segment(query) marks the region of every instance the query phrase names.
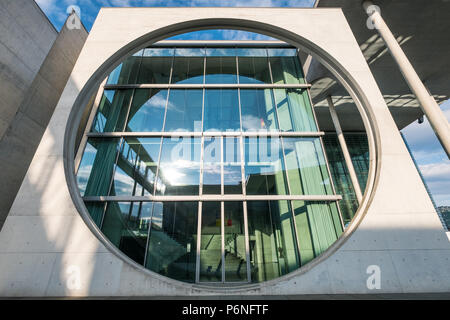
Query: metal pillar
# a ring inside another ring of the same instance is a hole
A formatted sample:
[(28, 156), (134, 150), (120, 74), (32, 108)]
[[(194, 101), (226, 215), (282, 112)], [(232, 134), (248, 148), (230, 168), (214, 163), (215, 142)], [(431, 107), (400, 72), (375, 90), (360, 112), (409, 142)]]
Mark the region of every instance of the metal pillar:
[(405, 54), (387, 25), (383, 19), (379, 11), (373, 9), (374, 3), (368, 0), (363, 2), (362, 6), (368, 15), (379, 34), (384, 41), (392, 56), (396, 62), (403, 76), (411, 90), (418, 100), (422, 110), (428, 119), (436, 135), (450, 160), (450, 128), (446, 118), (439, 106), (434, 99), (429, 93), (412, 66)]
[(338, 117), (331, 97), (329, 96), (327, 99), (332, 120), (335, 127), (337, 136), (343, 153), (346, 165), (348, 169), (353, 186), (357, 199), (359, 204), (361, 204), (363, 195), (362, 194), (358, 179), (357, 178), (356, 172), (353, 165), (350, 154), (348, 150), (347, 146)]

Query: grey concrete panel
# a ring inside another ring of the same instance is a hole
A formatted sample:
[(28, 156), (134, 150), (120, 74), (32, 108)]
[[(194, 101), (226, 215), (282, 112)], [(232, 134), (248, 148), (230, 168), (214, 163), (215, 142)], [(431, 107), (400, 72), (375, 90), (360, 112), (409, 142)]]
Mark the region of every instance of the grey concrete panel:
[[(4, 169), (0, 174), (0, 179), (10, 183), (0, 185), (1, 200), (0, 205), (0, 216), (5, 218), (8, 213), (34, 154), (56, 106), (76, 60), (87, 36), (87, 32), (83, 29), (75, 30), (70, 30), (64, 26), (42, 64), (38, 72), (29, 86), (25, 95), (16, 98), (14, 102), (8, 103), (14, 107), (7, 108), (13, 113), (9, 115), (9, 126), (0, 142), (0, 160)], [(42, 13), (40, 9), (36, 15), (42, 18)], [(18, 91), (7, 88), (13, 92)]]
[(2, 119), (0, 119), (0, 136), (2, 136), (6, 131), (8, 127), (9, 123), (6, 121)]
[[(19, 57), (23, 63), (35, 73), (37, 73), (53, 42), (57, 36), (57, 32), (53, 30), (47, 33), (47, 37), (50, 37), (51, 41), (43, 41), (43, 44), (36, 43), (34, 38), (28, 31), (29, 29), (34, 28), (38, 29), (43, 28), (49, 24), (48, 20), (41, 17), (36, 20), (30, 20), (25, 28), (20, 24), (17, 21), (16, 17), (24, 13), (20, 7), (13, 11), (9, 8), (4, 8), (6, 1), (1, 4), (3, 8), (0, 12), (0, 34), (2, 35), (1, 42)], [(40, 8), (34, 7), (25, 7), (24, 10), (38, 11)], [(47, 43), (47, 47), (43, 47), (45, 43)]]
[[(48, 286), (46, 290), (45, 296), (53, 296), (57, 297), (68, 296), (107, 296), (112, 292), (116, 292), (120, 285), (120, 276), (123, 262), (115, 259), (113, 254), (109, 253), (100, 253), (96, 255), (97, 259), (93, 260), (92, 255), (84, 253), (79, 253), (69, 254), (66, 253), (57, 255)], [(75, 276), (79, 275), (79, 284), (74, 283), (70, 283), (70, 279), (66, 279), (68, 274)]]
[(0, 41), (0, 61), (1, 71), (5, 78), (9, 78), (19, 89), (24, 90), (28, 88), (37, 72), (34, 71), (27, 66), (16, 53), (12, 51), (2, 43)]
[[(12, 1), (3, 1), (5, 3), (3, 8), (14, 16), (14, 20), (26, 31), (36, 44), (41, 47), (46, 51), (50, 48), (57, 37), (58, 33), (43, 11), (39, 7), (34, 0), (16, 0)], [(39, 28), (34, 24), (39, 21)], [(35, 23), (30, 23), (31, 20)]]
[[(57, 255), (53, 253), (45, 253), (33, 254), (31, 253), (26, 255), (14, 253), (2, 254), (0, 256), (0, 270), (3, 270), (0, 274), (0, 296), (19, 297), (41, 296), (45, 295), (49, 280), (52, 275), (52, 270)], [(33, 267), (29, 268), (31, 264)], [(15, 274), (15, 276), (10, 275)]]
[[(448, 293), (450, 290), (450, 273), (448, 273), (450, 260), (450, 250), (404, 250), (396, 252), (391, 252), (392, 260), (397, 271), (398, 277), (404, 292), (423, 292), (426, 290), (429, 292), (444, 292)], [(413, 267), (418, 265), (422, 266), (422, 268)], [(440, 272), (445, 269), (448, 272)]]
[(58, 216), (54, 215), (45, 217), (33, 216), (8, 216), (0, 236), (1, 241), (0, 246), (0, 253), (17, 253), (21, 252), (25, 255), (30, 252), (35, 253), (51, 252), (60, 253), (75, 253), (92, 254), (98, 252), (107, 252), (103, 245), (99, 244), (98, 240), (92, 233), (86, 237), (87, 227), (79, 217), (75, 216)]

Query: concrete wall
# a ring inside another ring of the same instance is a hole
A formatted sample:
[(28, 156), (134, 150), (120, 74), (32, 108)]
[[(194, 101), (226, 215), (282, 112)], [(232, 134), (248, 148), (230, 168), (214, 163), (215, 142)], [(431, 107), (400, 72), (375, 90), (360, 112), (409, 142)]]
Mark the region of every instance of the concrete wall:
[(19, 1), (0, 1), (0, 27), (5, 29), (0, 31), (0, 59), (2, 68), (0, 70), (0, 95), (2, 99), (0, 118), (0, 177), (0, 187), (0, 229), (12, 204), (34, 154), (75, 63), (87, 37), (86, 29), (70, 30), (63, 26), (59, 35), (34, 1), (28, 0)]
[(0, 118), (0, 138), (3, 137), (32, 82), (39, 70), (53, 43), (59, 34), (33, 0), (20, 0), (14, 1), (0, 0), (0, 84), (1, 109)]
[[(76, 64), (32, 162), (0, 235), (0, 296), (133, 296), (246, 295), (359, 294), (448, 292), (450, 287), (450, 244), (378, 87), (340, 9), (220, 8), (124, 8), (120, 9), (102, 9)], [(109, 244), (101, 235), (92, 233), (92, 222), (83, 219), (75, 205), (82, 207), (80, 195), (68, 188), (75, 188), (73, 174), (66, 175), (65, 167), (72, 161), (64, 148), (64, 132), (71, 117), (82, 112), (80, 105), (74, 104), (81, 91), (86, 94), (86, 101), (90, 93), (83, 90), (86, 84), (95, 85), (102, 80), (98, 70), (109, 71), (114, 67), (114, 56), (118, 51), (129, 52), (134, 48), (129, 44), (146, 35), (140, 44), (151, 39), (148, 33), (163, 28), (159, 35), (167, 34), (167, 26), (188, 21), (186, 27), (194, 27), (198, 24), (187, 17), (198, 19), (215, 19), (214, 23), (230, 22), (237, 26), (260, 27), (271, 36), (290, 34), (291, 43), (300, 46), (305, 43), (296, 33), (336, 60), (358, 84), (377, 129), (377, 152), (371, 152), (372, 165), (376, 162), (378, 173), (376, 181), (367, 188), (373, 192), (365, 195), (363, 200), (364, 216), (360, 213), (341, 239), (322, 256), (299, 270), (274, 281), (224, 291), (219, 288), (210, 288), (178, 282), (145, 270), (134, 263)], [(381, 288), (372, 290), (367, 287), (367, 268), (372, 265), (379, 266), (381, 273)], [(79, 285), (74, 285), (73, 279), (80, 279)]]

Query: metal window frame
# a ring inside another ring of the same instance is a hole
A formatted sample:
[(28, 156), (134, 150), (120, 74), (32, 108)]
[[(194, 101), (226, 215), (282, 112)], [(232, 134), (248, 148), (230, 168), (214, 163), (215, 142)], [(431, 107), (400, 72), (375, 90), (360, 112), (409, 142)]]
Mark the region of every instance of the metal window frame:
[(213, 131), (207, 132), (181, 131), (176, 131), (174, 132), (102, 132), (104, 133), (96, 132), (90, 132), (85, 135), (89, 138), (102, 138), (125, 137), (220, 137), (237, 137), (241, 136), (246, 137), (320, 137), (325, 135), (325, 133), (321, 131), (313, 132), (293, 132), (271, 131), (253, 131), (243, 132), (235, 131), (217, 132)]
[(86, 196), (82, 197), (84, 201), (89, 202), (146, 202), (161, 202), (184, 201), (188, 202), (197, 201), (214, 201), (218, 202), (223, 201), (261, 201), (265, 200), (270, 201), (284, 200), (301, 201), (328, 202), (333, 202), (342, 200), (342, 195), (244, 195), (240, 194), (212, 195), (206, 195), (173, 196), (153, 196), (149, 195), (143, 196)]

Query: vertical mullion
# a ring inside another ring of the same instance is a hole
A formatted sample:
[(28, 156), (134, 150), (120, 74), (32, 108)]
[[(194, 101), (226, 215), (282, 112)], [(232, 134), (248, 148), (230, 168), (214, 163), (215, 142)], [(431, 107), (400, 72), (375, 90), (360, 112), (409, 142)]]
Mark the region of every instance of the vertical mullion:
[(126, 129), (129, 118), (130, 111), (132, 106), (136, 90), (137, 89), (133, 89), (130, 100), (127, 111), (123, 127), (122, 128), (122, 132), (126, 132)]
[[(205, 137), (203, 136), (199, 139), (201, 139), (200, 164), (200, 168), (199, 191), (199, 195), (202, 195), (203, 193), (203, 187), (204, 163), (204, 141)], [(193, 139), (192, 137), (191, 139)]]
[(274, 83), (273, 78), (272, 70), (270, 60), (269, 53), (267, 47), (265, 49), (266, 51), (267, 59), (269, 70), (271, 82), (272, 84)]
[[(153, 195), (156, 195), (157, 188), (159, 175), (160, 167), (160, 163), (164, 138), (165, 137), (161, 137), (160, 144), (160, 148), (159, 152), (157, 165), (155, 174), (154, 185)], [(165, 104), (165, 108), (163, 121), (162, 132), (165, 132), (165, 128), (167, 115), (168, 103), (170, 96), (171, 92), (169, 87), (167, 90), (167, 95)]]
[[(158, 159), (156, 165), (156, 170), (154, 180), (153, 195), (155, 195), (157, 190), (158, 181), (160, 169), (161, 156), (164, 142), (164, 139), (161, 135), (160, 144)], [(147, 235), (146, 248), (145, 246), (144, 266), (145, 268), (147, 261), (148, 257), (149, 243), (151, 235), (151, 230), (153, 218), (155, 207), (155, 202), (152, 202), (152, 210), (149, 223)], [(167, 107), (170, 95), (170, 87), (167, 90), (167, 95), (165, 104), (165, 108), (162, 128), (162, 132), (164, 132), (165, 128), (167, 113)], [(172, 57), (171, 66), (169, 77), (169, 85), (172, 80), (174, 60), (175, 58), (175, 47), (174, 52)]]
[(204, 61), (203, 76), (203, 84), (207, 83), (206, 82), (206, 66), (207, 62), (206, 51), (206, 47), (202, 48), (204, 49)]
[(239, 75), (239, 62), (237, 54), (236, 55), (235, 60), (236, 66), (236, 70), (237, 84), (241, 83), (240, 82)]
[[(294, 231), (295, 240), (297, 245), (297, 252), (299, 256), (299, 263), (301, 266), (301, 254), (299, 237), (296, 223), (295, 216), (294, 208), (292, 204), (292, 201), (287, 201), (290, 206), (290, 210), (291, 212)], [(280, 139), (282, 151), (283, 160), (286, 174), (286, 177), (289, 195), (292, 195), (291, 187), (290, 185), (289, 176), (285, 151), (284, 142), (284, 138), (280, 136), (279, 140)]]
[(226, 282), (225, 281), (225, 236), (224, 217), (224, 203), (222, 200), (221, 205), (221, 253), (222, 265), (221, 263), (222, 271), (222, 283)]
[(224, 137), (222, 136), (220, 137), (221, 151), (221, 164), (220, 162), (221, 170), (221, 195), (224, 195), (224, 159), (225, 161), (224, 152)]
[(243, 201), (242, 206), (243, 204), (244, 224), (244, 235), (245, 239), (246, 257), (247, 280), (248, 284), (252, 281), (251, 279), (251, 275), (250, 254), (249, 239), (248, 226), (247, 205), (247, 201)]
[(145, 251), (144, 257), (143, 266), (146, 267), (148, 255), (149, 245), (149, 239), (150, 241), (152, 223), (154, 210), (155, 206), (155, 202), (152, 202), (152, 212), (151, 212), (149, 221), (148, 225), (147, 238), (146, 242)]
[[(239, 141), (240, 159), (241, 172), (242, 188), (242, 193), (245, 197), (246, 193), (245, 174), (244, 146), (244, 142), (242, 122), (241, 90), (238, 87), (238, 102), (240, 122), (240, 136), (238, 137)], [(245, 240), (246, 260), (247, 282), (251, 282), (251, 275), (250, 256), (249, 241), (248, 230), (247, 207), (247, 201), (242, 202), (243, 207), (244, 221), (244, 236)], [(237, 75), (238, 83), (240, 83), (239, 78), (239, 69), (238, 58), (236, 54)]]
[[(201, 236), (202, 214), (202, 208), (203, 202), (199, 200), (198, 205), (198, 214), (197, 221), (198, 219), (197, 232), (197, 238), (196, 259), (196, 263), (195, 282), (198, 283), (200, 282), (200, 267), (201, 259), (200, 261), (201, 247)], [(203, 142), (204, 119), (205, 91), (205, 87), (202, 90), (202, 117), (201, 124), (202, 140)], [(203, 63), (204, 61), (203, 70), (203, 84), (205, 84), (206, 72), (206, 48), (204, 48), (204, 52)], [(202, 171), (202, 167), (200, 169), (200, 185), (199, 187), (200, 189), (203, 182)], [(201, 154), (201, 167), (204, 160), (203, 159)], [(202, 190), (201, 188), (198, 193), (201, 194)]]
[(241, 135), (242, 136), (238, 137), (239, 141), (240, 154), (241, 160), (240, 158), (241, 166), (241, 170), (242, 188), (242, 193), (245, 197), (246, 193), (246, 188), (245, 173), (245, 169), (244, 150), (244, 137)]
[(173, 52), (171, 64), (171, 67), (169, 77), (169, 82), (167, 83), (171, 84), (172, 83), (173, 69), (174, 65), (175, 53), (175, 49), (174, 47)]
[(84, 154), (88, 139), (87, 134), (91, 129), (93, 124), (104, 93), (104, 87), (108, 78), (105, 78), (102, 83), (101, 83), (97, 92), (95, 100), (94, 100), (92, 109), (87, 122), (82, 139), (78, 147), (77, 153), (75, 157), (75, 166), (74, 164), (75, 172), (75, 176), (78, 172), (79, 166), (81, 163), (82, 157)]
[(201, 139), (201, 148), (200, 153), (201, 151), (200, 158), (200, 177), (199, 190), (199, 194), (202, 195), (203, 193), (203, 181), (204, 161), (204, 142), (205, 136), (203, 135), (204, 121), (205, 101), (205, 93), (206, 95), (205, 89), (202, 89), (202, 117), (201, 130), (202, 134)]
[[(114, 166), (112, 174), (110, 183), (107, 194), (108, 195), (110, 194), (111, 190), (114, 180), (115, 173), (118, 165), (118, 160), (123, 147), (124, 147), (124, 144), (125, 138), (123, 137), (120, 138), (119, 147), (116, 155), (115, 162), (115, 166)], [(122, 128), (122, 132), (124, 132), (125, 128), (126, 128), (131, 107), (133, 102), (136, 89), (133, 89), (132, 92), (130, 99), (130, 102), (128, 103), (128, 107), (123, 127)], [(106, 205), (105, 205), (102, 216), (101, 224), (100, 225), (100, 230), (103, 225), (104, 219), (104, 218), (106, 211)]]
[(198, 218), (197, 235), (197, 239), (196, 258), (196, 267), (195, 282), (198, 283), (200, 282), (200, 264), (201, 234), (202, 214), (202, 201), (199, 201), (198, 206)]
[[(295, 238), (297, 246), (297, 252), (299, 256), (299, 263), (301, 266), (301, 249), (298, 231), (297, 228), (293, 203), (292, 201), (288, 201), (290, 208), (294, 229)], [(284, 139), (281, 135), (280, 137), (282, 152), (282, 154), (285, 167), (286, 175), (287, 182), (289, 195), (292, 195), (288, 170), (284, 144)], [(275, 109), (278, 127), (279, 132), (281, 132), (281, 128), (280, 119), (278, 111), (278, 105), (275, 96), (274, 89), (270, 89)], [(269, 56), (268, 56), (268, 60), (269, 66), (271, 79), (273, 84), (273, 79)], [(270, 209), (270, 202), (269, 207)]]
[[(114, 178), (117, 166), (119, 156), (123, 147), (123, 143), (124, 139), (122, 136), (119, 140), (117, 152), (115, 160), (110, 183), (108, 189), (107, 195), (109, 195), (114, 181)], [(105, 204), (104, 208), (100, 225), (100, 229), (102, 229), (106, 208), (106, 201)]]
[[(331, 172), (328, 161), (328, 158), (326, 154), (323, 142), (323, 139), (321, 135), (320, 138), (319, 136), (321, 148), (326, 166), (331, 186), (333, 194), (336, 195), (336, 190), (334, 184), (333, 178), (331, 174)], [(312, 112), (315, 122), (316, 126), (316, 130), (319, 131), (319, 127), (317, 118), (315, 112), (310, 93), (310, 88), (306, 89)], [(339, 203), (335, 203), (339, 214), (339, 217), (341, 225), (343, 231), (345, 230), (345, 226), (343, 220), (342, 214), (340, 208)]]

